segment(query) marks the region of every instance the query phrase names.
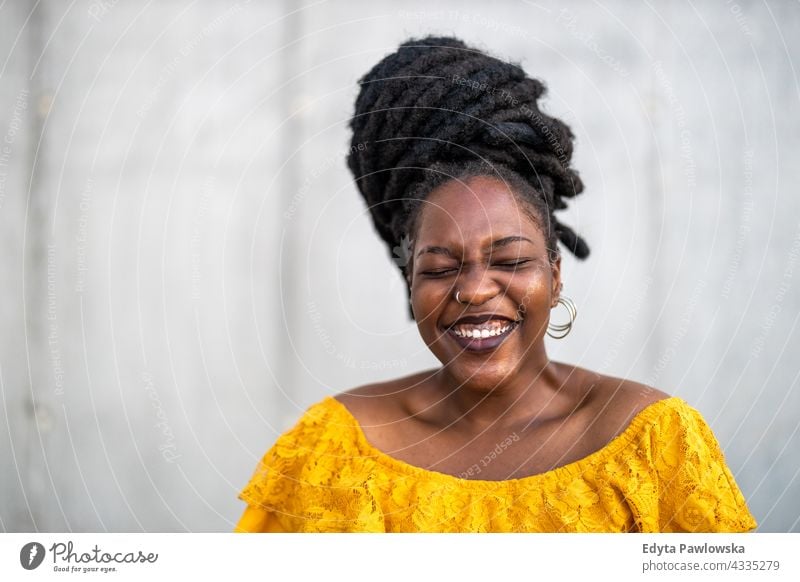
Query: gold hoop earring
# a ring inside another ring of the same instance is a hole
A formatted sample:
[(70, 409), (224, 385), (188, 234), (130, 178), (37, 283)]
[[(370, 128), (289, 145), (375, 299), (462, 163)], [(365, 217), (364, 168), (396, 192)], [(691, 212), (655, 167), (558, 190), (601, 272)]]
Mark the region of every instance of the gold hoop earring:
[(577, 310), (573, 301), (567, 297), (560, 296), (557, 303), (562, 305), (567, 309), (570, 318), (568, 322), (563, 324), (548, 324), (547, 335), (556, 339), (561, 339), (570, 333), (572, 327), (577, 315)]

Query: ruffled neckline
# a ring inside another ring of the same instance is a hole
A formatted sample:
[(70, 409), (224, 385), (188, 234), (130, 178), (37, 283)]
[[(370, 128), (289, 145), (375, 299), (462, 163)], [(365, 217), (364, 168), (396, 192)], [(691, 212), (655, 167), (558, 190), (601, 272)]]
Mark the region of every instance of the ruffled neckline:
[(462, 488), (495, 489), (527, 485), (550, 480), (559, 480), (566, 476), (579, 477), (584, 473), (587, 467), (612, 457), (631, 442), (643, 426), (660, 416), (664, 408), (688, 406), (680, 397), (673, 396), (661, 399), (648, 405), (637, 413), (625, 429), (601, 448), (579, 459), (544, 472), (523, 477), (501, 480), (465, 479), (454, 475), (420, 467), (394, 457), (374, 446), (368, 439), (359, 422), (345, 405), (332, 396), (327, 396), (319, 403), (337, 412), (348, 419), (348, 426), (352, 426), (359, 448), (387, 468), (419, 478), (424, 478), (450, 484)]

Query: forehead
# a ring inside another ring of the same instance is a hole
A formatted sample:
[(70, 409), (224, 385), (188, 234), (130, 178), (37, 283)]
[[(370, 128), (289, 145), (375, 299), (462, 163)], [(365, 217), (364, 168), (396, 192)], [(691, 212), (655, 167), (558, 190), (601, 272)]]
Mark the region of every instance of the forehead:
[(509, 235), (522, 234), (532, 237), (543, 238), (539, 225), (530, 218), (529, 211), (513, 193), (509, 185), (497, 178), (486, 176), (480, 176), (463, 181), (451, 180), (435, 189), (430, 193), (423, 203), (417, 234), (418, 241), (434, 239), (441, 242), (449, 241), (454, 244), (483, 242)]

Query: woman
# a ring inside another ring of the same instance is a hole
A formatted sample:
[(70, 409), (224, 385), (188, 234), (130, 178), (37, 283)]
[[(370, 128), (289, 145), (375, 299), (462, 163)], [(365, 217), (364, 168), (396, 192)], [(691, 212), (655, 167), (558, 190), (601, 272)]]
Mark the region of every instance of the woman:
[[(580, 259), (590, 253), (585, 241), (553, 215), (584, 188), (576, 172), (569, 167), (573, 135), (565, 124), (540, 112), (537, 102), (546, 89), (539, 81), (527, 78), (520, 67), (499, 61), (450, 37), (407, 41), (361, 79), (348, 163), (380, 234), (400, 265), (408, 285), (411, 313), (426, 344), (442, 364), (441, 368), (354, 389), (316, 403), (268, 451), (240, 496), (248, 505), (235, 531), (613, 532), (746, 531), (757, 526), (710, 430), (697, 410), (657, 389), (549, 360), (545, 351), (544, 334), (564, 337), (574, 321), (575, 307), (562, 293), (559, 241)], [(568, 309), (569, 324), (550, 325), (550, 311), (560, 304)]]

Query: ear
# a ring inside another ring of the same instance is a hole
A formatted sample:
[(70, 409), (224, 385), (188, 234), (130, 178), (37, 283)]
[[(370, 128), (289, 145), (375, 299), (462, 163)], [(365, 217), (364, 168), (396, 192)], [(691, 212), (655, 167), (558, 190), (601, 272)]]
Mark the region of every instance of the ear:
[(551, 271), (552, 275), (551, 282), (551, 309), (557, 306), (560, 295), (563, 285), (561, 278), (561, 256), (559, 255), (555, 261), (551, 263)]

